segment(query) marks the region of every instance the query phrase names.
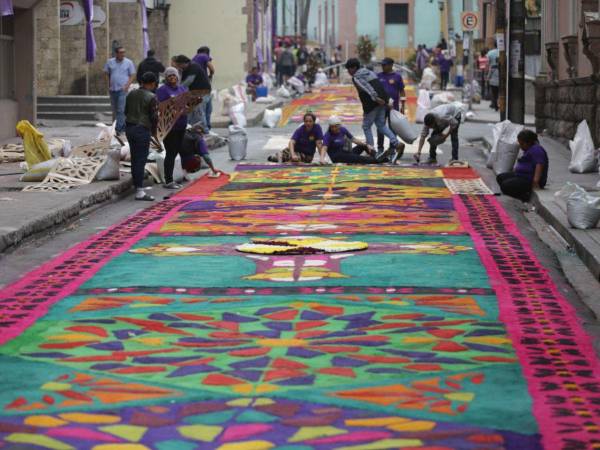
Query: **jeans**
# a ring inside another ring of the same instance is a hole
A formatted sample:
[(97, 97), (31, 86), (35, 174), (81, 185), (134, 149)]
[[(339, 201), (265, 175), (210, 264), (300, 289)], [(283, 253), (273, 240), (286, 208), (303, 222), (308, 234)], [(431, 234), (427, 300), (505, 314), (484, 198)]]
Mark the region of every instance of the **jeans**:
[(122, 91), (110, 91), (110, 98), (112, 109), (113, 117), (113, 121), (116, 120), (116, 126), (115, 131), (118, 133), (125, 131), (125, 105), (127, 93), (121, 90)]
[(442, 90), (446, 90), (449, 82), (449, 72), (441, 72), (441, 88)]
[(212, 128), (211, 123), (211, 117), (213, 109), (212, 100), (212, 96), (213, 95), (209, 94), (203, 98), (203, 104), (205, 103), (204, 113), (205, 117), (205, 124), (209, 131)]
[[(383, 150), (384, 146), (384, 134), (382, 133), (378, 130), (377, 137), (377, 146), (378, 150)], [(385, 122), (389, 128), (391, 110), (386, 108)], [(399, 108), (394, 107), (393, 109), (395, 110), (399, 110)]]
[(335, 151), (328, 150), (328, 154), (330, 158), (333, 163), (360, 164), (376, 164), (378, 163), (373, 157), (369, 156), (362, 156), (362, 153), (368, 151), (366, 146), (358, 145), (353, 148), (352, 151), (339, 150)]
[(149, 129), (141, 125), (133, 124), (127, 124), (126, 129), (126, 136), (129, 143), (131, 156), (131, 171), (134, 187), (139, 189), (143, 187), (144, 173), (148, 155), (151, 137), (151, 133)]
[(380, 105), (367, 114), (364, 114), (362, 126), (367, 143), (372, 146), (374, 145), (374, 139), (372, 129), (373, 124), (375, 124), (378, 131), (389, 138), (391, 147), (397, 147), (399, 142), (396, 136), (386, 124), (386, 117), (387, 107), (384, 105)]
[(496, 110), (497, 112), (499, 108), (498, 104), (499, 92), (499, 87), (490, 85), (489, 87), (491, 95), (491, 103), (490, 107)]
[(180, 153), (185, 132), (185, 130), (178, 130), (172, 129), (163, 140), (165, 148), (164, 173), (165, 183), (168, 184), (173, 181), (173, 174), (176, 157)]
[(209, 129), (211, 128), (210, 123), (210, 116), (212, 112), (212, 100), (211, 93), (202, 97), (202, 102), (196, 106), (196, 107), (188, 116), (188, 124), (192, 125), (200, 123)]
[[(434, 131), (428, 141), (430, 145), (430, 159), (437, 159), (436, 150), (438, 145), (439, 145), (445, 141), (441, 139), (442, 133), (440, 132), (436, 132)], [(452, 160), (458, 160), (459, 146), (459, 140), (458, 133), (460, 126), (459, 126), (454, 130), (450, 134), (452, 146)]]
[(499, 185), (503, 194), (516, 198), (523, 201), (528, 201), (531, 194), (532, 184), (526, 177), (520, 176), (513, 172), (499, 174), (497, 177), (497, 182)]

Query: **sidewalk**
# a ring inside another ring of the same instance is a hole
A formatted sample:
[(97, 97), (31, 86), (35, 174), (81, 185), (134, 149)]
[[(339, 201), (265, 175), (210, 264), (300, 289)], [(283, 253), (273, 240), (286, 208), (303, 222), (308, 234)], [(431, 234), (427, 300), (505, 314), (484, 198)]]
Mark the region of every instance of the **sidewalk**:
[[(570, 149), (550, 137), (541, 137), (540, 140), (547, 152), (550, 166), (547, 186), (542, 190), (534, 192), (531, 201), (537, 212), (548, 224), (552, 226), (567, 243), (577, 254), (597, 281), (600, 279), (600, 226), (587, 230), (581, 230), (573, 228), (568, 224), (565, 202), (554, 195), (568, 181), (578, 184), (589, 191), (598, 192), (600, 188), (596, 186), (600, 180), (599, 173), (576, 174), (569, 172), (568, 167), (571, 156)], [(487, 152), (491, 148), (492, 142), (491, 133), (484, 137)]]
[[(15, 248), (25, 240), (65, 225), (90, 212), (104, 203), (116, 200), (129, 193), (132, 185), (131, 178), (128, 174), (121, 174), (120, 180), (99, 182), (95, 181), (88, 185), (62, 192), (21, 192), (24, 187), (31, 183), (20, 182), (19, 177), (23, 174), (18, 163), (0, 163), (0, 254)], [(42, 126), (38, 128), (46, 138), (61, 138), (70, 140), (73, 146), (89, 143), (97, 137), (99, 129), (93, 126), (85, 126), (72, 122), (61, 122), (49, 127)], [(278, 98), (273, 104), (250, 104), (246, 112), (249, 127), (261, 124), (263, 115), (266, 109), (282, 106), (286, 101)], [(223, 117), (214, 112), (213, 128), (226, 128), (230, 122), (228, 117)], [(21, 143), (21, 138), (11, 138), (0, 143)], [(219, 130), (222, 136), (227, 134), (227, 130)]]
[[(500, 113), (495, 111), (489, 107), (490, 102), (486, 100), (483, 100), (479, 103), (472, 103), (472, 112), (476, 115), (472, 118), (467, 119), (468, 122), (485, 123), (495, 123), (500, 122)], [(535, 116), (530, 114), (525, 114), (525, 126), (535, 126)]]

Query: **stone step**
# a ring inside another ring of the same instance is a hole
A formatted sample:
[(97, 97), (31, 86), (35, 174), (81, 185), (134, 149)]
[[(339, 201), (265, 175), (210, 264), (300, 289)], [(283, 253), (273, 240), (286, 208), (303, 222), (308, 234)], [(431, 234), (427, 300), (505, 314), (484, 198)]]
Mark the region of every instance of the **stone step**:
[(37, 101), (38, 105), (47, 104), (105, 104), (110, 105), (110, 100), (109, 96), (93, 96), (71, 95), (60, 95), (58, 96), (38, 96)]
[(51, 112), (106, 112), (111, 113), (112, 110), (110, 105), (102, 104), (60, 104), (62, 103), (54, 104), (49, 103), (47, 104), (38, 104), (38, 113)]
[(67, 121), (90, 121), (95, 122), (109, 120), (110, 122), (111, 116), (110, 110), (108, 113), (98, 112), (38, 112), (37, 116), (38, 120), (43, 120), (50, 119), (48, 120)]

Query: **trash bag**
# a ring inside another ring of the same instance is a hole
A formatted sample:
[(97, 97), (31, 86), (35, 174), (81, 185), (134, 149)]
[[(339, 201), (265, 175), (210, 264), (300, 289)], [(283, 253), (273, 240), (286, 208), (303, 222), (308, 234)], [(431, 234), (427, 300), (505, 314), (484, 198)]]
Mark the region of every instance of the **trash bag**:
[(561, 198), (567, 202), (567, 218), (569, 223), (573, 228), (582, 229), (587, 229), (594, 228), (600, 220), (600, 197), (589, 194), (587, 191), (575, 183), (567, 182), (564, 187), (555, 194), (556, 197)]
[(247, 122), (245, 114), (245, 107), (244, 103), (240, 103), (233, 105), (230, 109), (230, 117), (234, 125), (243, 128), (247, 127)]
[(455, 102), (455, 95), (449, 92), (442, 92), (444, 93), (435, 94), (431, 100), (431, 108), (434, 108), (443, 104), (449, 104)]
[(263, 127), (272, 128), (276, 127), (278, 123), (282, 116), (282, 108), (277, 108), (273, 110), (268, 109), (264, 111), (263, 121), (262, 123)]
[(114, 180), (118, 180), (120, 177), (120, 170), (121, 148), (113, 148), (108, 151), (107, 156), (107, 160), (102, 166), (99, 170), (94, 179), (98, 181)]
[(503, 140), (498, 141), (496, 159), (493, 164), (493, 170), (497, 175), (503, 173), (512, 172), (520, 151), (519, 143), (510, 142), (506, 142)]
[(228, 128), (229, 132), (228, 143), (229, 149), (229, 153), (232, 160), (237, 161), (243, 160), (246, 156), (247, 152), (247, 144), (248, 140), (246, 130), (243, 128), (233, 125)]
[(423, 123), (425, 115), (428, 113), (431, 108), (431, 102), (429, 92), (424, 89), (420, 89), (417, 101), (416, 122), (419, 123)]
[(500, 141), (511, 144), (517, 143), (517, 136), (524, 128), (522, 125), (514, 124), (508, 119), (493, 126), (492, 133), (493, 140), (491, 149), (486, 164), (487, 168), (493, 169), (498, 156), (498, 145)]
[(287, 88), (283, 86), (281, 86), (276, 92), (279, 97), (288, 98), (292, 97), (291, 96), (291, 94)]
[(18, 134), (23, 140), (25, 161), (26, 161), (29, 168), (33, 168), (36, 164), (50, 160), (52, 156), (47, 144), (44, 139), (42, 134), (27, 120), (21, 120), (16, 125), (16, 130)]
[(584, 120), (579, 124), (574, 139), (569, 144), (572, 154), (571, 161), (569, 165), (569, 171), (575, 173), (583, 173), (594, 172), (598, 170), (598, 165), (594, 145), (587, 121)]
[(418, 134), (413, 128), (409, 122), (406, 116), (395, 110), (390, 111), (390, 123), (392, 131), (399, 136), (402, 140), (408, 144), (412, 144), (417, 138)]
[(33, 165), (28, 171), (19, 178), (19, 181), (26, 182), (40, 182), (44, 180), (44, 179), (57, 163), (59, 159), (51, 159), (46, 161)]

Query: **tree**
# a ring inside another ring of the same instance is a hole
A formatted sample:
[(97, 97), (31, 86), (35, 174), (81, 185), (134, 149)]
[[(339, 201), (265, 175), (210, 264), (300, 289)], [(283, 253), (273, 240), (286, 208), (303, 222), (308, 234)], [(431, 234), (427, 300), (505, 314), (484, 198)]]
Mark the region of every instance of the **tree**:
[(368, 35), (362, 35), (358, 37), (357, 49), (358, 57), (362, 64), (366, 65), (370, 63), (377, 46), (376, 42)]

